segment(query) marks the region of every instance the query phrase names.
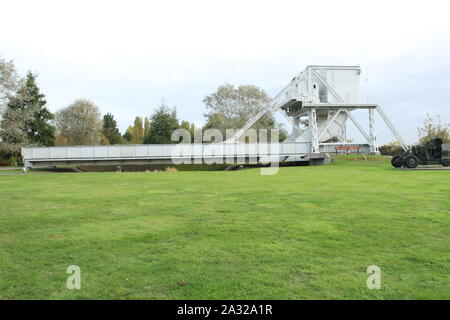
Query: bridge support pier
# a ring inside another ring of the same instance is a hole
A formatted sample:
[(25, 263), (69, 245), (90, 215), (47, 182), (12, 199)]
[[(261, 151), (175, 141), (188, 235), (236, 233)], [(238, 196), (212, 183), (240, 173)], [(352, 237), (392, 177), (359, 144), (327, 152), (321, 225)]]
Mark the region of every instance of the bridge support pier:
[(374, 154), (379, 154), (379, 152), (377, 140), (377, 136), (375, 128), (375, 122), (374, 109), (370, 109), (368, 110), (369, 114), (369, 140), (370, 152)]
[(24, 161), (24, 165), (22, 169), (22, 172), (25, 174), (31, 169), (32, 165), (32, 163), (28, 161)]
[(319, 142), (317, 126), (317, 118), (316, 109), (312, 107), (309, 111), (309, 128), (310, 138), (311, 148), (310, 152), (313, 153), (319, 153)]

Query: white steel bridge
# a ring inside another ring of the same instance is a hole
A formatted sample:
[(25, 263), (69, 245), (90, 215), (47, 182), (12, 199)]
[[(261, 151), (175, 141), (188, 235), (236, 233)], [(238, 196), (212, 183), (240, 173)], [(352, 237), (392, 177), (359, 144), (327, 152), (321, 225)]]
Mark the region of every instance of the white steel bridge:
[[(308, 161), (313, 165), (327, 162), (326, 153), (334, 152), (336, 147), (349, 146), (356, 146), (364, 153), (378, 153), (377, 135), (375, 128), (375, 112), (377, 112), (403, 148), (408, 149), (402, 138), (378, 104), (358, 104), (360, 66), (323, 66), (311, 65), (298, 75), (273, 98), (269, 104), (260, 106), (260, 111), (249, 119), (246, 124), (224, 143), (198, 144), (134, 145), (111, 145), (22, 148), (22, 152), (25, 168), (32, 167), (78, 165), (105, 165), (165, 163), (225, 163), (283, 161)], [(267, 114), (273, 116), (273, 112), (279, 112), (288, 119), (292, 126), (292, 130), (287, 139), (281, 143), (243, 143), (249, 129), (262, 117)], [(347, 141), (347, 123), (349, 119), (365, 139), (365, 143), (356, 145)], [(352, 114), (353, 110), (368, 110), (369, 130), (361, 126)]]
[[(297, 157), (310, 160), (309, 151), (309, 145), (305, 143), (291, 142), (293, 143), (238, 143), (182, 144), (136, 145), (102, 145), (23, 148), (22, 154), (26, 167), (68, 166), (75, 165), (79, 166), (86, 165), (124, 165), (157, 164), (202, 163), (212, 164), (217, 163), (253, 163), (275, 161), (283, 161), (290, 157)], [(319, 161), (325, 158), (320, 154), (312, 158)]]

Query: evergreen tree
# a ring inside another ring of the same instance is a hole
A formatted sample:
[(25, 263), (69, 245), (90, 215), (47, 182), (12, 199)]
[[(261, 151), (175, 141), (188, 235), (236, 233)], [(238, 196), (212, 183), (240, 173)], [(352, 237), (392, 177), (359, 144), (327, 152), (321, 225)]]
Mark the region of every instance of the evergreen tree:
[(149, 132), (144, 141), (145, 144), (166, 144), (175, 143), (171, 141), (172, 132), (180, 127), (177, 119), (176, 112), (175, 108), (171, 109), (167, 107), (164, 104), (159, 107), (151, 117), (151, 124)]
[(15, 96), (10, 98), (5, 111), (3, 120), (1, 124), (2, 132), (2, 138), (5, 142), (14, 143), (26, 143), (37, 144), (47, 146), (51, 146), (55, 144), (55, 127), (53, 124), (54, 115), (45, 107), (46, 104), (45, 95), (41, 93), (36, 83), (36, 76), (29, 71), (25, 80), (20, 86)]
[(108, 143), (112, 145), (121, 143), (122, 138), (121, 137), (120, 133), (117, 127), (117, 123), (114, 118), (114, 116), (110, 113), (108, 113), (104, 115), (103, 120), (103, 128), (102, 132), (104, 137), (107, 139)]

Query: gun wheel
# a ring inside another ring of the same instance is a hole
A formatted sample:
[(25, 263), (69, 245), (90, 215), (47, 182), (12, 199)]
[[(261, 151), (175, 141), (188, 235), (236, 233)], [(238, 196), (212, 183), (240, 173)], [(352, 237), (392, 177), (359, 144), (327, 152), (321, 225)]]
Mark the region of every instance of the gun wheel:
[(407, 168), (416, 168), (418, 163), (417, 164), (417, 159), (413, 156), (411, 155), (409, 155), (405, 158), (404, 163)]
[(400, 168), (402, 165), (401, 157), (398, 155), (396, 155), (392, 157), (391, 162), (392, 166), (396, 168)]

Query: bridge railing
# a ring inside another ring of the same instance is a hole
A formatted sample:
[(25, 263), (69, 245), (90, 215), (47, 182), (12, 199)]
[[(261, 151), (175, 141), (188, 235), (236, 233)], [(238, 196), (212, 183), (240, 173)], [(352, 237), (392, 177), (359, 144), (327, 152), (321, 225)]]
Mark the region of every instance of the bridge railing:
[(260, 156), (276, 154), (285, 155), (295, 155), (308, 153), (309, 147), (308, 143), (291, 142), (293, 143), (237, 143), (233, 144), (225, 143), (197, 144), (175, 144), (143, 145), (111, 145), (77, 146), (39, 147), (28, 147), (22, 148), (22, 156), (25, 161), (43, 161), (50, 160), (54, 161), (79, 160), (120, 159), (167, 159), (185, 157), (196, 158), (219, 157), (239, 157)]

